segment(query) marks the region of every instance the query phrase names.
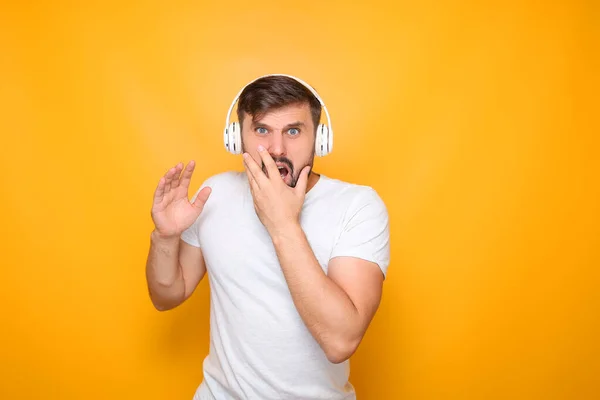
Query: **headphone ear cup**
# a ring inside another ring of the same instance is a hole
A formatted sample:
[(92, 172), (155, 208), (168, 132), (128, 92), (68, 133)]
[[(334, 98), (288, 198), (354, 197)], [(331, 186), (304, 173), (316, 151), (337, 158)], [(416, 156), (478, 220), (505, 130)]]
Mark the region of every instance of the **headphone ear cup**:
[(318, 125), (316, 132), (315, 139), (315, 154), (320, 157), (322, 154), (322, 142), (321, 125)]
[(227, 151), (229, 151), (229, 137), (228, 133), (229, 127), (226, 127), (224, 130), (224, 134), (223, 138), (224, 142), (224, 146)]
[(328, 126), (327, 129), (327, 154), (329, 154), (332, 152), (333, 148), (333, 132)]
[(242, 151), (241, 146), (241, 133), (239, 127), (239, 123), (234, 122), (229, 125), (230, 126), (226, 129), (224, 139), (226, 148), (230, 153), (235, 154), (241, 154)]
[(327, 155), (330, 151), (329, 132), (327, 125), (323, 124), (319, 124), (317, 130), (315, 145), (315, 151), (317, 156), (323, 156)]

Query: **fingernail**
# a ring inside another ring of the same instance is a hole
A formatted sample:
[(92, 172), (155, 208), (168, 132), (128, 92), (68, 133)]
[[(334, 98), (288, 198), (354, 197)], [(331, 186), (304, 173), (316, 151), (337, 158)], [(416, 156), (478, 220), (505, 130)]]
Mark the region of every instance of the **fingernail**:
[(266, 149), (261, 145), (258, 146), (258, 151), (263, 151)]

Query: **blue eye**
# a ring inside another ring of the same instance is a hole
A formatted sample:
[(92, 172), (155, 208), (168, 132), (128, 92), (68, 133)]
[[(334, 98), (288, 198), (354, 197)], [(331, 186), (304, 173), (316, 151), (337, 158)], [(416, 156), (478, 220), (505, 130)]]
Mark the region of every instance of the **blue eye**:
[(259, 127), (256, 129), (258, 133), (262, 134), (266, 134), (267, 133), (267, 129), (263, 127)]
[(300, 131), (296, 128), (292, 128), (288, 131), (291, 135), (295, 135), (299, 134)]

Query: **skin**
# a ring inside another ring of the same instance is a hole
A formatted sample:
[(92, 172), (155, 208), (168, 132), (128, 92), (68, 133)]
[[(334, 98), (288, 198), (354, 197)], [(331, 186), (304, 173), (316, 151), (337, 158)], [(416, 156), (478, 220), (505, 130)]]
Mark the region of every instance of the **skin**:
[[(288, 186), (295, 186), (302, 169), (307, 166), (312, 168), (314, 160), (315, 128), (308, 104), (293, 105), (274, 110), (257, 121), (253, 121), (251, 116), (245, 112), (242, 122), (242, 151), (251, 155), (254, 160), (260, 160), (258, 150), (259, 146), (266, 148), (276, 164), (291, 168), (291, 173), (283, 179)], [(307, 190), (310, 190), (319, 179), (318, 175), (310, 174)], [(263, 163), (261, 166), (264, 173), (268, 173)]]
[[(250, 186), (256, 212), (272, 239), (285, 278), (295, 305), (303, 321), (330, 361), (336, 363), (345, 361), (356, 351), (380, 303), (383, 283), (383, 275), (377, 264), (353, 257), (337, 257), (330, 260), (327, 275), (319, 264), (299, 223), (300, 213), (306, 194), (320, 178), (318, 174), (309, 172), (313, 165), (315, 132), (308, 105), (293, 105), (268, 112), (260, 121), (252, 122), (247, 114), (242, 125), (242, 139), (244, 146), (243, 163)], [(183, 165), (179, 164), (167, 172), (157, 186), (152, 211), (152, 216), (156, 227), (151, 236), (151, 245), (146, 269), (150, 296), (157, 310), (166, 310), (176, 307), (191, 295), (206, 272), (206, 267), (200, 250), (180, 240), (179, 235), (197, 218), (210, 194), (210, 188), (204, 188), (193, 204), (188, 201), (188, 188), (194, 165), (190, 162), (181, 176)], [(282, 179), (276, 161), (289, 160), (292, 172)]]

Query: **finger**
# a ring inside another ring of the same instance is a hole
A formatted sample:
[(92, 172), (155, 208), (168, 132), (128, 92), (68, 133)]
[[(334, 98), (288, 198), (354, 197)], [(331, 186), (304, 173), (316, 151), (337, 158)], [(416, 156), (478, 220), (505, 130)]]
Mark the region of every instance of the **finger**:
[(261, 158), (266, 167), (269, 179), (273, 179), (275, 177), (281, 179), (279, 172), (274, 160), (261, 144), (259, 145), (258, 150)]
[(260, 188), (264, 182), (268, 179), (262, 170), (254, 160), (248, 153), (244, 153), (243, 157), (244, 159), (244, 163), (247, 168), (254, 179), (258, 187)]
[(248, 179), (250, 189), (252, 197), (256, 201), (257, 194), (258, 194), (260, 190), (259, 186), (251, 172), (247, 164), (244, 164), (244, 168)]
[(154, 197), (154, 204), (159, 204), (163, 200), (165, 189), (165, 177), (161, 177), (157, 186), (155, 190)]
[(249, 183), (252, 194), (254, 196), (255, 193), (258, 189), (258, 185), (252, 174), (249, 169), (247, 164), (245, 163), (244, 162), (244, 167)]
[(201, 211), (206, 203), (212, 191), (212, 189), (208, 186), (201, 189), (193, 203), (193, 206), (200, 210)]
[(181, 172), (183, 168), (183, 163), (179, 162), (175, 167), (175, 172), (173, 178), (173, 180), (171, 182), (171, 189), (174, 189), (178, 187), (180, 182), (180, 178)]
[(310, 166), (305, 166), (307, 167), (303, 168), (301, 172), (296, 185), (296, 189), (298, 193), (303, 195), (306, 193), (306, 189), (308, 184), (308, 178), (311, 168)]
[(175, 167), (171, 167), (164, 176), (165, 180), (164, 195), (165, 193), (165, 195), (169, 193), (171, 189), (171, 185), (175, 172)]
[(186, 167), (183, 172), (180, 183), (183, 188), (188, 189), (190, 184), (192, 175), (195, 167), (195, 163), (192, 159)]

